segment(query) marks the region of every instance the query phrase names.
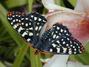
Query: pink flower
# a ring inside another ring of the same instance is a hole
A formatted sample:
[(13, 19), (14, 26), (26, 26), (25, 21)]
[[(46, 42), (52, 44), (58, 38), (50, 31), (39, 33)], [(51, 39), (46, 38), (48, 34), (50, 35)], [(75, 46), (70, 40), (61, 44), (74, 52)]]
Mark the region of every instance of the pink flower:
[[(84, 43), (84, 42), (89, 40), (89, 16), (88, 11), (89, 5), (85, 3), (88, 3), (89, 0), (78, 0), (77, 5), (75, 8), (75, 10), (67, 9), (69, 8), (64, 8), (54, 4), (53, 0), (43, 0), (43, 3), (45, 7), (49, 10), (48, 14), (46, 16), (48, 22), (47, 23), (47, 27), (50, 28), (53, 24), (58, 23), (60, 24), (61, 23), (69, 28), (69, 29), (73, 36), (81, 42)], [(81, 7), (82, 8), (79, 7), (80, 5)]]
[[(59, 6), (54, 3), (55, 0), (42, 0), (42, 2), (45, 7), (46, 8), (47, 8), (49, 12), (47, 13), (49, 14), (46, 14), (47, 21), (46, 28), (47, 29), (51, 28), (53, 24), (57, 23), (61, 24), (60, 23), (64, 25), (65, 27), (66, 25), (71, 33), (72, 33), (73, 37), (80, 41), (84, 46), (84, 43), (88, 41), (89, 39), (89, 0), (77, 0), (77, 3), (74, 10), (66, 8)], [(85, 66), (81, 64), (79, 64), (77, 63), (78, 66), (74, 66), (77, 64), (75, 62), (73, 66), (73, 63), (71, 62), (72, 63), (72, 66), (71, 65), (71, 64), (68, 64), (67, 65), (68, 56), (70, 55), (55, 55), (47, 62), (48, 63), (43, 66), (46, 67), (66, 67), (68, 65), (68, 67), (84, 67), (88, 67), (89, 66)]]

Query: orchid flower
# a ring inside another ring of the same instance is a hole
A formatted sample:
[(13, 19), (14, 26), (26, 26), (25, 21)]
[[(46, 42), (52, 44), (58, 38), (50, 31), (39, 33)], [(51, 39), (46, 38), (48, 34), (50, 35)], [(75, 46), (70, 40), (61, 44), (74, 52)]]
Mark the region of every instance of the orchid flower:
[[(42, 0), (42, 2), (45, 8), (47, 8), (49, 12), (47, 13), (45, 17), (47, 18), (47, 20), (46, 29), (47, 29), (51, 28), (53, 24), (57, 23), (61, 24), (60, 23), (64, 25), (65, 27), (66, 25), (71, 33), (72, 33), (73, 37), (74, 37), (78, 40), (84, 45), (84, 43), (88, 41), (89, 39), (89, 0), (77, 0), (77, 3), (74, 10), (67, 8), (66, 8), (56, 5), (54, 1), (56, 0)], [(46, 67), (66, 67), (66, 66), (70, 67), (71, 64), (69, 64), (71, 63), (67, 64), (68, 56), (70, 55), (54, 55), (51, 60), (50, 60), (43, 66)], [(87, 67), (89, 66), (85, 66), (81, 64), (78, 65), (81, 65), (76, 67), (80, 67)], [(71, 67), (75, 67), (75, 66), (72, 65)], [(76, 62), (75, 64), (77, 64)]]

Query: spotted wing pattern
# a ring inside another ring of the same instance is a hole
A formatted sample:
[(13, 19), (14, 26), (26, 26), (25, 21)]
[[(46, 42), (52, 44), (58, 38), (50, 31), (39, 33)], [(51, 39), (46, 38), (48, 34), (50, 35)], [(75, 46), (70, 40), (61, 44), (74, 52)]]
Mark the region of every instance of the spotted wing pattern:
[(59, 23), (53, 25), (53, 27), (47, 31), (44, 32), (40, 38), (40, 33), (43, 27), (47, 20), (42, 16), (38, 13), (33, 13), (27, 14), (19, 12), (11, 11), (13, 12), (9, 12), (8, 15), (8, 19), (10, 22), (10, 23), (17, 32), (24, 38), (27, 42), (32, 43), (32, 46), (37, 49), (41, 51), (45, 51), (50, 52), (56, 54), (79, 54), (83, 52), (84, 50), (84, 49), (81, 43), (73, 37), (72, 36), (72, 35), (69, 31), (67, 27), (61, 24), (57, 24)]
[(46, 21), (46, 19), (38, 13), (33, 13), (27, 14), (19, 12), (12, 11), (8, 13), (8, 19), (10, 22), (10, 23), (17, 32), (24, 38), (25, 38), (26, 41), (32, 43), (33, 43), (34, 46), (39, 40), (39, 38), (40, 32), (42, 28)]
[(45, 32), (42, 36), (41, 43), (39, 43), (45, 45), (45, 47), (41, 48), (42, 50), (50, 52), (57, 54), (78, 54), (82, 53), (84, 49), (81, 43), (77, 40), (73, 38), (67, 27), (62, 25), (63, 24), (56, 24), (52, 26), (54, 27)]

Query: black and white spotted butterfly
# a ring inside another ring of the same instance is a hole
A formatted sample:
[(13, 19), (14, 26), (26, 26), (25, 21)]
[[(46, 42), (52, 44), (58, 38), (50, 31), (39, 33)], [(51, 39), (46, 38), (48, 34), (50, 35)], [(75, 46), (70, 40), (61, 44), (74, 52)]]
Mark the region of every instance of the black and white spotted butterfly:
[(26, 14), (19, 12), (11, 11), (13, 12), (9, 12), (8, 15), (8, 19), (10, 22), (10, 23), (17, 32), (29, 43), (32, 43), (32, 47), (33, 47), (41, 51), (52, 52), (50, 53), (59, 54), (79, 54), (83, 52), (84, 50), (83, 46), (82, 45), (79, 41), (72, 37), (72, 35), (69, 31), (67, 27), (62, 25), (63, 24), (54, 24), (52, 28), (47, 31), (45, 31), (42, 35), (41, 37), (40, 34), (44, 25), (47, 21), (45, 18), (38, 13), (34, 13)]

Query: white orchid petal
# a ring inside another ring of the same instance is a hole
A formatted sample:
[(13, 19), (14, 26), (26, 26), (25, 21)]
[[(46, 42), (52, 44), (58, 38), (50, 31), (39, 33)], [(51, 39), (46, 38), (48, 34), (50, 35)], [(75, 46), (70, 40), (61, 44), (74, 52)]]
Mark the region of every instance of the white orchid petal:
[(57, 9), (55, 10), (59, 9), (59, 6), (55, 4), (54, 0), (42, 0), (42, 2), (46, 9), (47, 8), (49, 10), (54, 10)]
[[(52, 12), (56, 10), (69, 12), (74, 13), (78, 13), (74, 11), (74, 10), (60, 6), (55, 4), (54, 0), (42, 0), (42, 2), (45, 8), (47, 8), (50, 12)], [(51, 10), (52, 11), (50, 11), (50, 10)]]
[(77, 4), (75, 8), (76, 11), (85, 12), (89, 14), (89, 0), (77, 0)]
[(42, 67), (89, 67), (89, 65), (84, 65), (78, 62), (67, 61), (69, 56), (67, 55), (55, 55)]
[(47, 63), (42, 67), (66, 67), (66, 65), (69, 55), (55, 55), (47, 62), (49, 63)]

